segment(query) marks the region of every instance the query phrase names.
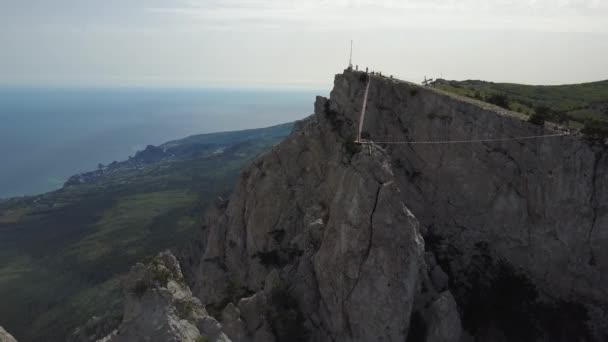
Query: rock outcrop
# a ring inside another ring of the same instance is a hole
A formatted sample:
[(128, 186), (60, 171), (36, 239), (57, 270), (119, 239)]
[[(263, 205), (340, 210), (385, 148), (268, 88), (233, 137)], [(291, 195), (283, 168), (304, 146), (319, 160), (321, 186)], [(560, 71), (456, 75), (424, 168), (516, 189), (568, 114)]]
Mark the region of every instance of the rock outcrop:
[(17, 342), (17, 340), (10, 334), (0, 326), (0, 342)]
[(192, 342), (209, 341), (226, 342), (230, 341), (222, 331), (220, 325), (214, 318), (210, 317), (198, 299), (194, 298), (184, 281), (179, 264), (174, 256), (168, 252), (164, 252), (147, 264), (137, 264), (132, 268), (126, 288), (126, 304), (122, 323), (118, 329), (99, 341), (104, 342), (127, 342), (138, 341), (157, 342), (175, 341)]
[[(534, 126), (516, 114), (473, 100), (460, 98), (440, 91), (382, 77), (349, 71), (337, 76), (330, 99), (317, 97), (314, 115), (296, 124), (291, 135), (245, 169), (229, 201), (221, 201), (210, 211), (196, 240), (179, 254), (186, 282), (214, 317), (222, 322), (211, 324), (233, 341), (588, 341), (608, 339), (606, 323), (608, 252), (605, 248), (608, 237), (608, 157), (604, 146), (592, 145), (576, 134), (542, 139), (516, 139), (557, 133), (560, 128)], [(120, 333), (134, 337), (155, 327), (136, 317), (156, 317), (152, 307), (158, 305), (165, 321), (179, 297), (191, 298), (186, 286), (178, 281), (156, 288), (145, 301), (131, 298)], [(363, 138), (378, 142), (362, 145), (354, 143), (367, 80), (371, 80)], [(385, 144), (389, 141), (473, 141), (483, 139), (502, 140), (439, 144)], [(195, 319), (181, 323), (192, 327), (179, 330), (207, 333)]]
[[(591, 144), (577, 133), (568, 136), (539, 139), (520, 139), (477, 143), (385, 145), (401, 192), (403, 201), (421, 223), (428, 249), (434, 252), (440, 264), (450, 277), (450, 286), (459, 302), (466, 328), (480, 334), (487, 329), (514, 330), (509, 325), (520, 320), (518, 330), (527, 332), (506, 338), (522, 340), (540, 338), (572, 340), (579, 336), (605, 340), (608, 329), (604, 324), (608, 299), (608, 249), (602, 247), (608, 246), (608, 154), (605, 147)], [(527, 122), (520, 115), (481, 102), (379, 77), (372, 77), (363, 135), (375, 141), (462, 141), (493, 138), (525, 137), (560, 133), (558, 127), (541, 127)], [(338, 112), (356, 121), (365, 84), (355, 72), (337, 76), (332, 98)], [(500, 314), (493, 307), (506, 307)]]
[[(375, 147), (361, 151), (361, 147), (353, 143), (355, 121), (338, 112), (335, 102), (319, 97), (316, 102), (314, 115), (298, 123), (289, 137), (246, 169), (228, 204), (216, 208), (214, 217), (208, 217), (203, 232), (205, 236), (198, 255), (186, 255), (183, 259), (194, 294), (217, 312), (223, 311), (223, 324), (232, 339), (241, 341), (294, 340), (340, 341), (407, 340), (412, 313), (416, 312), (422, 320), (450, 316), (450, 324), (432, 324), (433, 334), (431, 340), (441, 340), (440, 336), (451, 336), (450, 341), (458, 341), (460, 331), (456, 302), (440, 299), (444, 297), (452, 298), (447, 289), (446, 278), (438, 288), (431, 281), (424, 254), (424, 242), (420, 234), (418, 222), (405, 205), (390, 164), (390, 157), (382, 149)], [(268, 278), (271, 273), (280, 285), (275, 296), (268, 294)], [(286, 310), (292, 314), (281, 315)], [(437, 272), (443, 273), (437, 264)]]

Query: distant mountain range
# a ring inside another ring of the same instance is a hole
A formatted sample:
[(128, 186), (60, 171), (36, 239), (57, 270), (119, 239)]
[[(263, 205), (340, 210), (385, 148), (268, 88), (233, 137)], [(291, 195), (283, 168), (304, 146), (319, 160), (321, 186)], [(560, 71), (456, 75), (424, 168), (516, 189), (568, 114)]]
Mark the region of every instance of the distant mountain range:
[(107, 320), (118, 322), (122, 314), (122, 300), (121, 279), (133, 263), (166, 248), (178, 246), (189, 240), (200, 225), (201, 216), (206, 206), (219, 196), (229, 193), (242, 167), (261, 153), (268, 150), (290, 133), (293, 123), (259, 129), (198, 135), (146, 148), (127, 160), (99, 166), (97, 170), (72, 176), (60, 190), (35, 196), (6, 199), (0, 202), (0, 323), (20, 341), (65, 341), (75, 328), (83, 324), (95, 314), (109, 312)]

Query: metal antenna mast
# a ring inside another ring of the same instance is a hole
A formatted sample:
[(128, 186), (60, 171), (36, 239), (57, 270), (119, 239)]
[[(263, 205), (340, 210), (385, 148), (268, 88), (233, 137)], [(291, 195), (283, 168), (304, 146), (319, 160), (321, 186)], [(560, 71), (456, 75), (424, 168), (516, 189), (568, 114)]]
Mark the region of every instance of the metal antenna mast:
[(353, 44), (353, 40), (351, 40), (350, 53), (349, 63), (349, 67), (351, 70), (353, 66), (352, 64), (352, 60)]

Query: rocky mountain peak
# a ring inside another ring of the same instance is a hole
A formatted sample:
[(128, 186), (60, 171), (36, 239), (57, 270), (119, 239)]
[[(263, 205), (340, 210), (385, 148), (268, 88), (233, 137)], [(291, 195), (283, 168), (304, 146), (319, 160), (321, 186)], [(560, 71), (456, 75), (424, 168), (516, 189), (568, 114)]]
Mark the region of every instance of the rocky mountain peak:
[[(219, 312), (223, 308), (223, 326), (234, 326), (236, 320), (242, 322), (240, 331), (227, 334), (237, 340), (283, 340), (296, 338), (300, 340), (402, 340), (407, 339), (412, 313), (416, 312), (427, 328), (439, 336), (452, 336), (451, 340), (459, 340), (460, 322), (455, 303), (444, 279), (437, 287), (430, 279), (430, 270), (424, 258), (424, 242), (420, 234), (418, 221), (403, 203), (387, 153), (376, 146), (364, 149), (353, 143), (355, 121), (339, 112), (339, 103), (318, 96), (314, 115), (298, 123), (290, 136), (268, 154), (261, 157), (245, 170), (226, 208), (208, 221), (203, 230), (207, 242), (198, 255), (188, 255), (188, 279), (196, 296)], [(282, 284), (280, 301), (264, 292), (270, 274), (276, 274)], [(270, 309), (255, 309), (257, 318), (261, 312), (263, 324), (242, 313), (252, 311), (251, 306)], [(271, 312), (281, 312), (286, 301), (293, 312), (285, 322), (285, 317)], [(437, 273), (443, 273), (436, 263)]]
[[(222, 201), (210, 211), (195, 242), (178, 254), (186, 283), (214, 317), (220, 321), (222, 331), (233, 341), (468, 341), (545, 341), (604, 340), (608, 331), (605, 325), (607, 252), (603, 248), (608, 237), (608, 162), (604, 148), (586, 142), (575, 134), (561, 135), (559, 126), (538, 127), (527, 122), (518, 114), (473, 100), (460, 98), (434, 89), (361, 72), (346, 71), (337, 77), (330, 98), (316, 97), (315, 114), (297, 123), (289, 137), (246, 168), (228, 202)], [(365, 88), (369, 99), (361, 137), (379, 143), (355, 144)], [(173, 295), (147, 297), (149, 305), (160, 305), (164, 318), (175, 300)], [(152, 328), (143, 323), (135, 329), (140, 335)], [(182, 282), (174, 282), (181, 292), (189, 293)], [(142, 305), (127, 304), (132, 313)], [(521, 139), (533, 136), (548, 136), (540, 139)], [(418, 144), (405, 142), (443, 142)]]

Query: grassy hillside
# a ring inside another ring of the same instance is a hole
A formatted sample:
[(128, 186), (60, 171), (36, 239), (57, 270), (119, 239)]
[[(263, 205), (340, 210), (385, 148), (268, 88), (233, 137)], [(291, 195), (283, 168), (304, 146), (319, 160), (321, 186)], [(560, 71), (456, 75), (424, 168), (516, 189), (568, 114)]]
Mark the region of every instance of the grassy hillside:
[[(549, 121), (559, 122), (579, 128), (587, 119), (608, 119), (608, 81), (569, 85), (547, 86), (539, 86), (504, 83), (496, 83), (481, 81), (456, 81), (438, 80), (433, 83), (434, 87), (447, 91), (503, 106), (515, 111), (530, 115), (534, 114), (540, 111), (547, 112)], [(506, 106), (501, 104), (502, 100), (506, 100)]]
[(290, 132), (291, 123), (264, 129), (193, 136), (156, 147), (150, 146), (126, 161), (109, 165), (92, 172), (73, 176), (62, 189), (37, 196), (0, 201), (0, 324), (22, 341), (65, 341), (68, 334), (96, 314), (110, 312), (110, 322), (120, 320), (122, 307), (121, 278), (134, 263), (163, 249), (184, 244), (199, 225), (204, 207), (218, 196), (227, 194), (231, 190), (241, 168), (254, 157), (270, 148)]

